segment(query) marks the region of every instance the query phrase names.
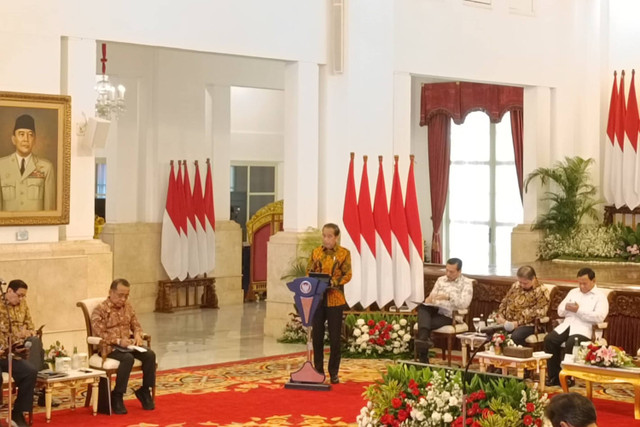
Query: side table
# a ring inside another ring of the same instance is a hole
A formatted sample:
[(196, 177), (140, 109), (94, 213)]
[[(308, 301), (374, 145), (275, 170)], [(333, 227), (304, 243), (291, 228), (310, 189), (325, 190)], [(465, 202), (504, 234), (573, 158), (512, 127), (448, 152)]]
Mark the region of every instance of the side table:
[(36, 388), (45, 388), (45, 401), (46, 421), (50, 423), (51, 417), (52, 395), (53, 389), (65, 386), (69, 387), (71, 392), (71, 409), (74, 410), (76, 406), (75, 400), (77, 388), (85, 384), (92, 384), (92, 390), (91, 401), (94, 417), (97, 413), (98, 399), (98, 390), (99, 378), (105, 375), (105, 371), (92, 369), (80, 369), (68, 371), (66, 376), (54, 377), (44, 377), (38, 376), (36, 384)]
[(469, 348), (472, 352), (476, 346), (481, 345), (487, 341), (487, 335), (479, 333), (471, 332), (467, 332), (456, 335), (456, 337), (461, 341), (462, 366), (464, 369), (467, 365), (467, 360), (469, 356)]
[(539, 391), (544, 392), (547, 364), (547, 360), (552, 357), (552, 354), (541, 352), (535, 352), (531, 358), (520, 358), (498, 355), (491, 351), (484, 351), (477, 354), (480, 362), (480, 372), (486, 372), (487, 366), (494, 366), (502, 369), (502, 374), (507, 376), (507, 369), (510, 367), (516, 369), (518, 378), (524, 378), (524, 370), (526, 369), (539, 371), (540, 380), (539, 383)]

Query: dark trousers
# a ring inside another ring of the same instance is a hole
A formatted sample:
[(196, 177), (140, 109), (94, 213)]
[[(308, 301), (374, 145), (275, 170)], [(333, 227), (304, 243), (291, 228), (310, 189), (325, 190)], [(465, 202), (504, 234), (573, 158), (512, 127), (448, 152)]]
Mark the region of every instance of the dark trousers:
[(452, 318), (439, 313), (437, 307), (420, 305), (418, 308), (418, 327), (417, 340), (415, 343), (417, 353), (421, 361), (427, 362), (428, 358), (428, 354), (431, 331), (439, 328), (443, 326), (452, 324)]
[(511, 334), (511, 338), (516, 345), (526, 346), (526, 338), (534, 333), (534, 326), (519, 326), (513, 330)]
[[(572, 353), (573, 347), (583, 341), (590, 341), (590, 339), (581, 335), (569, 335), (569, 327), (563, 333), (559, 334), (554, 330), (545, 337), (544, 344), (544, 351), (553, 355), (547, 362), (548, 370), (548, 378), (554, 380), (558, 379), (561, 368), (561, 363), (565, 354)], [(565, 345), (564, 352), (561, 346), (563, 342)]]
[(330, 355), (328, 369), (330, 376), (337, 376), (339, 369), (341, 358), (341, 343), (342, 321), (344, 306), (332, 307), (327, 307), (324, 300), (317, 308), (312, 325), (312, 337), (314, 356), (314, 367), (319, 373), (324, 373), (324, 345), (325, 319), (328, 324), (328, 330), (330, 345)]
[(106, 356), (120, 362), (119, 366), (117, 370), (116, 383), (113, 391), (117, 393), (125, 394), (130, 374), (134, 363), (134, 359), (138, 359), (142, 362), (143, 382), (142, 387), (152, 388), (155, 384), (156, 357), (155, 354), (151, 349), (147, 349), (147, 352), (123, 352), (115, 350)]
[[(28, 360), (14, 359), (12, 361), (12, 376), (18, 388), (18, 391), (14, 406), (14, 410), (24, 412), (28, 412), (32, 411), (34, 390), (37, 378), (37, 370)], [(8, 372), (8, 359), (0, 359), (0, 367), (1, 371)], [(0, 388), (1, 390), (2, 378), (0, 374)]]
[(31, 342), (31, 347), (29, 351), (29, 355), (28, 360), (34, 367), (38, 371), (45, 369), (44, 358), (44, 352), (42, 342), (40, 338), (36, 336), (33, 336), (26, 339), (25, 341)]

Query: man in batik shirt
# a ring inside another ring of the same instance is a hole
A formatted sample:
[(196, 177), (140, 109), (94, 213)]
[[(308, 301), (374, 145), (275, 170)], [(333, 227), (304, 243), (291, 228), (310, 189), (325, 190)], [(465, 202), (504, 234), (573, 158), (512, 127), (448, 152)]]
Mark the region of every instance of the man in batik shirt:
[(336, 224), (328, 223), (323, 226), (322, 231), (323, 245), (313, 250), (307, 265), (307, 274), (312, 272), (330, 274), (330, 285), (325, 292), (322, 304), (317, 308), (312, 325), (312, 336), (314, 356), (314, 365), (316, 370), (324, 375), (324, 345), (325, 321), (327, 320), (330, 345), (330, 355), (328, 367), (331, 384), (339, 383), (338, 375), (341, 356), (341, 338), (343, 311), (347, 306), (343, 289), (344, 285), (350, 281), (352, 276), (350, 251), (338, 245), (340, 230)]
[(117, 414), (127, 414), (123, 401), (123, 396), (126, 391), (131, 370), (135, 359), (142, 361), (143, 381), (142, 386), (134, 392), (145, 410), (153, 410), (155, 406), (149, 390), (155, 386), (156, 358), (154, 352), (146, 347), (146, 351), (130, 350), (129, 346), (141, 346), (143, 343), (141, 326), (129, 301), (130, 285), (126, 279), (116, 279), (111, 284), (108, 298), (97, 306), (92, 313), (91, 318), (93, 333), (102, 339), (103, 351), (107, 357), (119, 361), (115, 386), (111, 394), (111, 399), (113, 412)]

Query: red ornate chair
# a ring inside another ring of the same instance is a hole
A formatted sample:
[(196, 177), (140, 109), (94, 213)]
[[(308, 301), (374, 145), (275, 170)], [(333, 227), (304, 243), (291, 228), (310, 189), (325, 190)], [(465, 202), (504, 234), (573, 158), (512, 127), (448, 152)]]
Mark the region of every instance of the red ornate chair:
[(267, 286), (267, 244), (271, 236), (279, 231), (283, 231), (283, 201), (280, 200), (264, 206), (257, 211), (247, 223), (247, 234), (250, 247), (250, 279), (249, 292), (247, 297), (248, 301), (254, 298), (266, 298)]

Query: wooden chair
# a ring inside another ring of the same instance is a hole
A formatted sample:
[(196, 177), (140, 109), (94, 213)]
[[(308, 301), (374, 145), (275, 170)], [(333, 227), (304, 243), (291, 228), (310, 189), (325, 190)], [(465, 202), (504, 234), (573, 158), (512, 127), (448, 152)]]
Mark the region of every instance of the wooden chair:
[[(90, 298), (79, 301), (76, 305), (82, 310), (84, 317), (87, 335), (87, 339), (89, 363), (89, 367), (95, 369), (104, 370), (107, 377), (110, 391), (112, 376), (116, 375), (120, 362), (114, 359), (108, 358), (103, 350), (105, 346), (101, 338), (94, 335), (91, 323), (91, 315), (93, 311), (99, 304), (105, 300), (105, 296), (96, 298)], [(142, 362), (136, 358), (131, 372), (142, 371)], [(151, 348), (151, 336), (144, 333), (143, 338), (146, 342), (146, 346)], [(85, 403), (86, 407), (90, 401), (91, 393), (91, 387), (88, 387), (87, 397)], [(156, 390), (155, 385), (152, 389), (152, 399), (155, 400)]]
[(246, 225), (248, 239), (250, 246), (250, 279), (248, 300), (252, 300), (254, 295), (257, 298), (266, 298), (267, 288), (267, 245), (271, 235), (283, 230), (283, 201), (280, 200), (266, 205), (259, 209), (251, 218)]

